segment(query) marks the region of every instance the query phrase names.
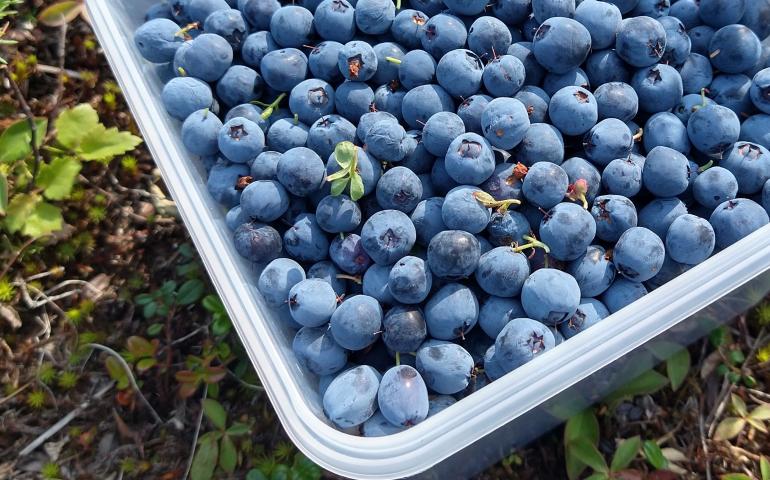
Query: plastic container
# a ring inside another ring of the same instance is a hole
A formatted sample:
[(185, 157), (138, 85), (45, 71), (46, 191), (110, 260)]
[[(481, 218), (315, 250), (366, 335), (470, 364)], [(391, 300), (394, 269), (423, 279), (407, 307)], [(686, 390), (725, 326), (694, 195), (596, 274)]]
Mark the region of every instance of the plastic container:
[(770, 228), (765, 228), (724, 251), (608, 319), (418, 425), (391, 437), (363, 438), (339, 432), (324, 419), (317, 391), (317, 378), (301, 370), (291, 351), (292, 332), (262, 302), (255, 285), (258, 271), (236, 254), (224, 220), (225, 210), (210, 197), (205, 186), (205, 172), (199, 161), (186, 152), (179, 139), (180, 123), (167, 116), (159, 100), (161, 88), (157, 67), (143, 60), (133, 46), (132, 35), (152, 0), (87, 0), (93, 26), (127, 100), (195, 244), (285, 430), (300, 450), (319, 465), (339, 475), (358, 478), (398, 478), (416, 476), (428, 478), (467, 478), (555, 426), (571, 414), (587, 406), (660, 361), (660, 351), (687, 345), (760, 301), (770, 290)]

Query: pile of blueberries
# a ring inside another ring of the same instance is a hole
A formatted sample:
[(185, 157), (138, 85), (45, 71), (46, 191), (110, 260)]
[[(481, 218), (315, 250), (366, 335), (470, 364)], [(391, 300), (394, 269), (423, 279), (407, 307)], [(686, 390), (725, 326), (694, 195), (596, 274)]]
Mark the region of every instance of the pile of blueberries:
[(226, 217), (238, 253), (261, 268), (257, 287), (278, 318), (297, 330), (292, 347), (300, 364), (317, 376), (325, 414), (339, 429), (368, 436), (388, 435), (416, 424), (593, 325), (770, 222), (770, 52), (770, 0), (446, 0), (408, 0), (408, 7), (388, 0), (305, 0), (281, 5), (278, 0), (173, 0), (151, 7), (134, 40), (143, 57), (156, 64), (165, 83), (161, 101), (170, 115), (182, 121), (182, 143), (206, 165), (210, 195), (229, 209)]

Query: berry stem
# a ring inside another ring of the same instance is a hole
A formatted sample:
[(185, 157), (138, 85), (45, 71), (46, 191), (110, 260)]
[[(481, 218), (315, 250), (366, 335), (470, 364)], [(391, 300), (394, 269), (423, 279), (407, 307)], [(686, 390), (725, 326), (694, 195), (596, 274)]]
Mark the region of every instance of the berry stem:
[(473, 193), (474, 198), (483, 205), (488, 208), (496, 208), (498, 213), (503, 214), (509, 209), (511, 205), (517, 205), (521, 204), (521, 201), (514, 199), (497, 200), (488, 193), (482, 191), (478, 191)]
[(518, 252), (522, 252), (522, 251), (530, 248), (534, 249), (535, 248), (542, 248), (546, 253), (550, 253), (550, 248), (544, 243), (531, 236), (526, 235), (522, 238), (530, 243), (514, 247), (512, 251)]
[(356, 276), (344, 274), (337, 274), (336, 277), (338, 279), (349, 280), (355, 282), (355, 283), (360, 285), (362, 283), (362, 279), (360, 276)]
[(294, 116), (294, 125), (298, 125), (299, 123), (299, 119), (298, 114), (295, 113)]
[(271, 116), (274, 111), (280, 104), (286, 96), (286, 93), (281, 93), (272, 103), (268, 105), (262, 113), (261, 116), (263, 120), (267, 120)]
[(713, 166), (714, 162), (713, 158), (712, 160), (711, 158), (708, 163), (705, 164), (698, 169), (699, 174), (700, 173), (704, 172)]
[(644, 131), (643, 128), (639, 128), (639, 129), (635, 135), (633, 137), (634, 142), (638, 142), (642, 139)]
[(402, 62), (403, 61), (399, 59), (394, 57), (386, 56), (386, 60), (389, 62), (400, 65)]
[(396, 366), (400, 366), (400, 352), (396, 351), (395, 354)]

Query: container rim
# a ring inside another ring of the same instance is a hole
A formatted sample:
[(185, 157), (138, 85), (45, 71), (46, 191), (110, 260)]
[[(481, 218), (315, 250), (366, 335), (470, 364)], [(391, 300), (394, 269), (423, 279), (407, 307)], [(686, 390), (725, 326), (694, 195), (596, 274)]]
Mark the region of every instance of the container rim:
[(192, 168), (183, 161), (188, 155), (178, 142), (167, 140), (177, 135), (168, 128), (160, 102), (147, 96), (147, 85), (139, 66), (143, 61), (133, 47), (128, 26), (118, 24), (108, 0), (86, 0), (93, 27), (149, 148), (207, 269), (287, 434), (302, 452), (319, 465), (337, 474), (358, 478), (398, 478), (411, 476), (426, 470), (594, 373), (677, 324), (710, 303), (766, 271), (770, 262), (770, 227), (765, 227), (668, 283), (665, 291), (658, 289), (603, 321), (590, 335), (580, 334), (462, 400), (448, 409), (405, 431), (391, 436), (374, 438), (357, 437), (340, 432), (318, 417), (306, 401), (303, 392), (287, 364), (281, 361), (280, 347), (264, 323), (267, 313), (246, 288), (246, 275), (233, 259), (220, 253), (227, 251), (230, 238), (214, 221), (202, 199), (183, 186), (197, 181)]

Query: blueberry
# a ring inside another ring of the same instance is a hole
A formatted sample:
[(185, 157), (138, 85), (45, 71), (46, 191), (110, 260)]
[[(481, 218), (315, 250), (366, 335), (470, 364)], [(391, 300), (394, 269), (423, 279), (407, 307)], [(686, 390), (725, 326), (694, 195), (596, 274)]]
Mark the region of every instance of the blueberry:
[(646, 228), (652, 231), (660, 238), (665, 238), (668, 229), (673, 222), (677, 217), (688, 213), (687, 208), (682, 201), (677, 198), (662, 198), (660, 199), (655, 199), (650, 202), (639, 211), (638, 218), (638, 225)]
[(562, 200), (566, 194), (569, 183), (568, 176), (560, 166), (549, 162), (538, 162), (530, 167), (524, 179), (522, 187), (522, 193), (527, 200), (537, 206), (544, 209), (548, 209), (552, 208)]
[(264, 263), (274, 259), (282, 252), (281, 235), (271, 226), (255, 222), (243, 223), (233, 234), (235, 249), (241, 256), (254, 263)]
[(345, 47), (341, 43), (334, 41), (325, 41), (316, 45), (310, 52), (308, 58), (308, 66), (313, 77), (335, 84), (343, 80), (343, 77), (338, 66), (338, 60), (339, 52)]
[(684, 94), (696, 94), (699, 96), (702, 89), (707, 88), (711, 83), (713, 79), (713, 73), (711, 64), (708, 58), (698, 53), (691, 53), (679, 68), (680, 75), (682, 79)]
[(511, 44), (513, 39), (509, 30), (505, 23), (498, 18), (487, 16), (483, 16), (476, 19), (468, 30), (468, 48), (481, 57), (488, 59), (493, 59), (507, 51)]
[(661, 62), (676, 66), (683, 64), (687, 59), (691, 52), (691, 41), (682, 22), (671, 16), (664, 16), (657, 19), (664, 27), (666, 34), (666, 49)]
[(331, 375), (343, 369), (347, 362), (347, 351), (336, 343), (330, 331), (326, 326), (315, 328), (303, 327), (296, 333), (292, 345), (292, 350), (296, 356), (299, 363), (316, 375)]
[(412, 171), (405, 167), (397, 166), (386, 171), (382, 176), (377, 184), (376, 195), (378, 204), (384, 209), (392, 209), (407, 213), (410, 213), (417, 205), (423, 196), (422, 185), (418, 177)]
[(202, 109), (194, 112), (187, 117), (182, 126), (181, 135), (183, 144), (192, 153), (196, 155), (213, 155), (219, 152), (218, 140), (219, 134), (223, 124), (215, 114), (206, 109)]
[(596, 235), (599, 239), (610, 242), (616, 242), (624, 232), (631, 228), (636, 227), (638, 222), (638, 218), (635, 206), (628, 198), (620, 195), (603, 195), (595, 198), (591, 213), (596, 223)]
[(444, 223), (449, 229), (462, 230), (472, 233), (479, 233), (486, 228), (490, 220), (490, 210), (480, 202), (477, 196), (482, 191), (477, 188), (472, 186), (459, 186), (454, 188), (446, 195), (442, 208), (442, 218)]
[(350, 41), (344, 45), (338, 54), (338, 66), (342, 74), (347, 80), (364, 82), (372, 78), (378, 70), (378, 59), (373, 48), (368, 43), (361, 41)]
[(177, 77), (171, 79), (164, 87), (162, 93), (162, 101), (166, 110), (172, 117), (183, 121), (194, 112), (205, 109), (209, 109), (213, 106), (214, 100), (211, 89), (208, 84), (195, 78), (189, 77)]
[(535, 34), (533, 42), (533, 51), (538, 62), (547, 70), (554, 73), (564, 73), (579, 66), (584, 62), (590, 52), (591, 44), (591, 37), (589, 31), (577, 21), (570, 18), (554, 17), (543, 21)]
[(616, 274), (615, 268), (606, 251), (603, 247), (596, 245), (590, 245), (584, 254), (571, 262), (568, 266), (567, 272), (575, 278), (579, 285), (582, 296), (588, 298), (597, 297), (609, 288), (615, 278)]
[(627, 157), (631, 153), (633, 142), (633, 136), (627, 125), (622, 120), (615, 118), (608, 118), (594, 125), (585, 136), (583, 142), (583, 147), (587, 157), (596, 165), (601, 166), (605, 166), (615, 159)]
[(306, 279), (305, 272), (299, 264), (293, 260), (285, 258), (279, 258), (270, 262), (265, 268), (260, 275), (257, 284), (259, 290), (266, 303), (273, 308), (278, 308), (286, 304), (289, 298), (289, 293), (293, 286)]
[(676, 262), (669, 257), (667, 254), (663, 266), (656, 276), (644, 283), (644, 286), (651, 291), (667, 283), (692, 268), (692, 265), (687, 265)]
[(442, 56), (436, 67), (436, 77), (439, 84), (444, 88), (446, 92), (455, 97), (465, 98), (474, 95), (480, 90), (482, 82), (482, 75), (484, 68), (478, 56), (470, 50), (456, 49), (448, 52)]
[(436, 340), (428, 340), (417, 350), (416, 361), (416, 368), (423, 378), (427, 386), (433, 391), (440, 394), (454, 394), (463, 390), (468, 386), (474, 365), (473, 357), (461, 346), (451, 342)]
[(288, 294), (288, 306), (293, 319), (300, 324), (307, 327), (319, 327), (327, 323), (330, 319), (337, 306), (337, 296), (331, 285), (322, 279), (312, 278), (297, 282), (290, 290)]
[(595, 90), (594, 95), (597, 103), (598, 117), (600, 119), (614, 118), (626, 122), (633, 120), (637, 115), (639, 107), (639, 98), (635, 90), (629, 84), (622, 82), (609, 82), (601, 85)]
[(482, 80), (486, 90), (496, 97), (511, 97), (515, 95), (524, 84), (526, 72), (523, 63), (517, 58), (511, 55), (504, 55), (495, 58), (485, 66), (482, 76)]
[(598, 106), (595, 98), (589, 91), (581, 87), (570, 86), (562, 88), (551, 99), (548, 112), (552, 122), (563, 134), (572, 136), (585, 134), (595, 125), (598, 119)]
[(282, 155), (279, 161), (277, 171), (277, 178), (286, 189), (295, 196), (307, 196), (318, 190), (323, 182), (325, 177), (325, 170), (324, 165), (321, 159), (314, 151), (304, 147), (298, 147), (287, 151)]
[(397, 301), (403, 304), (415, 304), (420, 303), (427, 298), (432, 286), (432, 275), (426, 263), (423, 259), (412, 256), (406, 256), (399, 260), (392, 268), (389, 274), (388, 286), (392, 296)]
[(346, 195), (340, 195), (338, 196), (325, 196), (319, 203), (316, 210), (316, 217), (319, 227), (325, 231), (330, 233), (351, 232), (361, 223), (362, 216), (361, 211), (357, 203), (353, 201)]
[(362, 280), (362, 290), (363, 294), (373, 297), (381, 303), (386, 305), (395, 304), (396, 302), (391, 293), (388, 285), (390, 270), (390, 266), (386, 265), (380, 265), (374, 264), (369, 267), (364, 274)]
[(355, 234), (350, 234), (343, 237), (335, 236), (330, 244), (329, 253), (330, 259), (343, 271), (351, 275), (357, 275), (363, 273), (371, 264), (372, 260), (363, 248), (361, 238)]
[(441, 13), (431, 17), (420, 32), (422, 48), (433, 56), (434, 58), (439, 59), (452, 50), (463, 48), (466, 42), (468, 35), (466, 28), (461, 19), (453, 15), (446, 13)]
[(241, 190), (236, 188), (241, 177), (245, 177), (249, 175), (249, 167), (245, 164), (231, 164), (223, 162), (214, 165), (209, 172), (207, 183), (207, 189), (214, 200), (229, 208), (239, 204), (241, 195)]
[(669, 15), (676, 18), (681, 21), (685, 28), (688, 29), (698, 26), (702, 23), (699, 14), (700, 4), (699, 6), (700, 0), (679, 0), (672, 3), (669, 11)]
[(440, 278), (449, 280), (467, 278), (476, 270), (481, 253), (479, 241), (470, 233), (457, 230), (445, 230), (436, 234), (429, 243), (427, 254), (428, 264), (433, 274)]
[(306, 124), (311, 124), (323, 116), (333, 113), (334, 109), (334, 88), (324, 80), (316, 79), (309, 79), (301, 82), (294, 87), (291, 91), (289, 99), (289, 105), (292, 112), (297, 115), (299, 120)]
[(423, 85), (427, 85), (432, 83), (434, 79), (437, 64), (435, 60), (430, 54), (423, 50), (413, 50), (404, 55), (399, 65), (398, 74), (398, 79), (405, 88), (410, 89)]
[(494, 346), (494, 358), (502, 372), (509, 372), (521, 366), (555, 346), (555, 339), (553, 334), (546, 325), (533, 319), (524, 317), (511, 320), (503, 329), (497, 337)]
[(216, 11), (221, 10), (228, 10), (230, 7), (226, 0), (186, 0), (185, 15), (188, 16), (191, 22), (203, 22), (210, 15)]
[(728, 108), (734, 112), (741, 118), (754, 113), (754, 106), (751, 98), (750, 91), (752, 84), (752, 80), (748, 76), (741, 74), (721, 74), (715, 76), (709, 87), (709, 93), (714, 101), (718, 104)]
[(397, 42), (409, 50), (415, 50), (421, 46), (420, 39), (423, 29), (429, 18), (428, 14), (424, 13), (418, 9), (403, 9), (398, 12), (391, 26), (391, 33)]
[(409, 426), (417, 424), (426, 418), (429, 406), (428, 393), (425, 383), (417, 370), (407, 364), (391, 368), (383, 375), (378, 393), (378, 403), (380, 411), (391, 424), (398, 426)]
[(516, 318), (524, 317), (526, 314), (518, 299), (489, 296), (483, 303), (480, 310), (478, 323), (482, 330), (491, 338), (496, 338), (508, 322)]
[(399, 86), (397, 81), (393, 81), (385, 85), (382, 85), (374, 91), (374, 106), (379, 111), (390, 113), (396, 117), (399, 122), (403, 121), (402, 110), (403, 99), (407, 92)]
[(388, 421), (381, 412), (378, 411), (361, 426), (361, 432), (364, 437), (378, 437), (391, 435), (405, 430), (405, 427), (395, 426)]
[(665, 53), (667, 36), (664, 27), (655, 19), (645, 16), (625, 18), (621, 23), (616, 39), (615, 48), (618, 55), (629, 64), (635, 67), (648, 67), (660, 61)]
[(645, 125), (644, 130), (643, 142), (646, 150), (650, 152), (656, 147), (660, 146), (670, 148), (684, 154), (689, 154), (691, 147), (686, 127), (682, 122), (675, 114), (668, 112), (659, 112), (650, 117)]
[(384, 344), (391, 350), (397, 352), (416, 352), (425, 339), (427, 335), (427, 326), (422, 311), (418, 308), (414, 306), (403, 306), (399, 305), (394, 307), (387, 312), (383, 320), (383, 332), (382, 336)]
[(545, 70), (536, 60), (533, 49), (533, 44), (530, 42), (519, 42), (511, 45), (508, 49), (506, 53), (519, 59), (525, 67), (525, 84), (533, 86), (541, 83), (545, 75)]
[(760, 41), (752, 30), (743, 25), (734, 24), (725, 26), (716, 31), (709, 44), (709, 57), (714, 68), (726, 73), (740, 73), (752, 68), (759, 60), (761, 53), (761, 46)]
[(752, 3), (745, 0), (700, 0), (699, 16), (704, 23), (713, 27), (717, 28), (736, 23), (738, 23), (746, 10), (746, 3)]
[(630, 280), (637, 282), (642, 282), (650, 279), (656, 275), (662, 266), (665, 255), (665, 248), (662, 240), (651, 230), (641, 227), (632, 227), (624, 232), (618, 240), (613, 251), (613, 261), (619, 273)]
[(277, 181), (269, 180), (260, 180), (251, 183), (243, 190), (241, 198), (241, 206), (245, 214), (249, 217), (264, 222), (271, 222), (281, 217), (287, 211), (289, 204), (289, 198), (287, 192)]
[(272, 15), (281, 7), (280, 3), (276, 0), (238, 0), (238, 8), (255, 30), (268, 30)]
[(231, 161), (237, 163), (246, 163), (255, 159), (262, 151), (265, 145), (265, 138), (263, 132), (256, 123), (241, 117), (237, 117), (232, 119), (222, 126), (218, 135), (218, 142), (219, 150)]
[(610, 313), (615, 313), (646, 295), (648, 292), (644, 285), (627, 279), (619, 275), (601, 297), (602, 303), (606, 306)]
[(514, 151), (514, 156), (516, 161), (528, 166), (532, 166), (535, 162), (548, 162), (560, 165), (564, 158), (564, 141), (560, 131), (551, 125), (544, 123), (531, 123), (524, 137), (521, 142)]
[(705, 207), (710, 209), (714, 209), (725, 201), (735, 199), (738, 193), (738, 182), (734, 174), (729, 170), (719, 166), (709, 168), (703, 172), (695, 179), (693, 187), (693, 193), (696, 201)]
[(223, 76), (231, 66), (233, 59), (233, 50), (229, 43), (219, 35), (204, 33), (190, 41), (188, 48), (180, 49), (175, 56), (174, 61), (184, 72), (186, 76), (191, 76), (209, 82), (215, 82)]
[(240, 51), (244, 38), (248, 32), (248, 28), (246, 24), (246, 20), (240, 12), (234, 9), (223, 9), (212, 12), (205, 20), (204, 27), (205, 32), (219, 35), (229, 42), (234, 52)]
[(573, 276), (558, 270), (549, 268), (542, 268), (531, 274), (524, 284), (521, 295), (522, 305), (527, 314), (531, 318), (552, 326), (557, 325), (574, 315), (580, 300), (580, 289)]
[(269, 148), (278, 152), (282, 153), (298, 147), (304, 147), (307, 142), (309, 127), (303, 123), (288, 119), (280, 119), (273, 123), (268, 130), (266, 140)]
[(748, 142), (739, 142), (733, 145), (728, 154), (721, 160), (720, 165), (731, 172), (736, 178), (738, 185), (738, 192), (745, 195), (752, 195), (761, 191), (765, 183), (770, 177), (770, 152), (763, 146)]
[(664, 64), (658, 64), (642, 68), (636, 71), (630, 81), (639, 98), (639, 106), (642, 111), (654, 113), (670, 110), (678, 104), (683, 94), (683, 86), (681, 76), (675, 68)]
[(367, 84), (357, 81), (345, 81), (336, 88), (335, 95), (335, 107), (338, 113), (343, 117), (352, 122), (357, 123), (363, 114), (369, 111), (374, 101), (374, 92)]
[(353, 6), (345, 0), (323, 0), (314, 11), (314, 23), (315, 29), (319, 36), (326, 40), (330, 40), (340, 42), (347, 42), (351, 40), (355, 34), (356, 30)]
[(331, 421), (340, 428), (347, 428), (361, 425), (373, 415), (377, 409), (377, 395), (380, 383), (380, 374), (370, 366), (362, 365), (346, 371), (338, 375), (327, 388), (323, 396), (323, 404), (324, 412)]
[(448, 395), (440, 395), (429, 399), (429, 404), (428, 417), (434, 416), (457, 402), (455, 398)]
[(527, 258), (521, 253), (516, 252), (510, 247), (501, 246), (493, 249), (480, 257), (475, 277), (480, 287), (489, 294), (500, 297), (514, 297), (519, 295), (524, 282), (529, 275), (530, 270)]
[(565, 87), (572, 86), (578, 86), (590, 90), (590, 84), (587, 73), (580, 68), (574, 68), (565, 73), (550, 73), (546, 74), (542, 87), (545, 92), (549, 95), (553, 95), (559, 90)]
[(750, 93), (751, 99), (755, 106), (764, 113), (770, 113), (770, 68), (765, 68), (757, 73), (753, 78)]
[(531, 233), (531, 227), (527, 218), (524, 214), (513, 210), (509, 210), (504, 213), (494, 212), (487, 228), (487, 234), (489, 239), (490, 245), (499, 246), (510, 246), (515, 243), (528, 243), (522, 238)]
[(481, 185), (481, 189), (491, 195), (496, 200), (501, 201), (511, 199), (519, 200), (521, 196), (522, 182), (521, 177), (526, 173), (514, 163), (502, 163), (495, 166), (492, 175)]
[(286, 48), (272, 51), (265, 54), (260, 63), (260, 72), (266, 84), (272, 89), (283, 92), (289, 92), (306, 77), (307, 73), (308, 60), (304, 53), (294, 48)]
[(379, 35), (388, 31), (395, 18), (395, 6), (391, 0), (358, 0), (355, 5), (355, 21), (359, 30), (363, 33), (371, 35)]
[(582, 298), (576, 313), (565, 322), (559, 325), (559, 332), (567, 339), (571, 338), (581, 332), (594, 325), (611, 314), (603, 303), (593, 298)]
[(698, 264), (709, 258), (715, 247), (715, 234), (713, 228), (707, 220), (687, 213), (677, 218), (670, 227), (666, 236), (666, 252), (676, 262), (693, 265)]
[(574, 17), (576, 21), (580, 22), (590, 32), (592, 49), (597, 50), (612, 47), (615, 43), (615, 38), (620, 26), (622, 19), (622, 15), (617, 6), (610, 3), (602, 2), (595, 0), (585, 0), (576, 7)]
[(319, 118), (311, 125), (308, 131), (307, 143), (307, 147), (315, 152), (322, 158), (328, 158), (334, 151), (337, 144), (347, 141), (352, 142), (355, 138), (356, 127), (349, 120), (338, 115), (327, 115)]
[(422, 141), (428, 152), (435, 156), (442, 156), (446, 155), (451, 143), (457, 138), (465, 133), (465, 126), (461, 118), (457, 115), (451, 112), (438, 112), (431, 116), (425, 124), (423, 128)]
[(364, 139), (366, 149), (368, 154), (383, 161), (399, 162), (406, 156), (406, 146), (405, 142), (406, 136), (406, 132), (402, 126), (394, 119), (386, 119), (374, 123), (368, 130)]
[(241, 225), (250, 221), (249, 217), (244, 213), (240, 205), (231, 208), (227, 213), (225, 217), (225, 221), (227, 226), (229, 230), (234, 231)]
[(331, 316), (330, 329), (335, 341), (341, 346), (349, 350), (362, 350), (376, 341), (379, 337), (382, 319), (382, 310), (378, 301), (371, 297), (364, 295), (356, 295), (348, 298), (340, 304)]
[(508, 25), (519, 25), (525, 21), (529, 15), (531, 0), (501, 0), (492, 4), (492, 11), (495, 17), (497, 17)]
[(245, 64), (255, 69), (259, 68), (263, 57), (269, 52), (280, 49), (280, 47), (273, 39), (269, 31), (259, 31), (251, 34), (246, 37), (243, 42), (240, 50), (241, 56)]
[(764, 146), (766, 148), (770, 148), (770, 115), (764, 114), (759, 114), (748, 117), (740, 127), (740, 140), (751, 142)]
[(684, 193), (689, 184), (690, 169), (688, 160), (682, 153), (665, 146), (654, 147), (648, 154), (643, 169), (643, 182), (646, 189), (651, 193), (659, 197), (672, 197)]
[(615, 82), (629, 83), (631, 75), (629, 71), (629, 66), (619, 56), (614, 49), (596, 51), (590, 54), (584, 65), (585, 72), (591, 84), (600, 86), (606, 83)]
[(229, 109), (224, 119), (225, 123), (237, 117), (245, 118), (258, 125), (265, 135), (268, 131), (270, 126), (270, 120), (277, 117), (273, 117), (272, 115), (266, 119), (262, 118), (263, 110), (258, 106), (248, 103), (235, 106)]
[(714, 104), (709, 104), (692, 113), (688, 121), (687, 127), (688, 135), (693, 146), (703, 153), (710, 155), (721, 154), (737, 141), (740, 133), (740, 123), (735, 113), (726, 107)]
[(319, 226), (317, 221), (315, 215), (303, 213), (296, 217), (292, 225), (284, 234), (284, 246), (288, 254), (299, 261), (306, 262), (315, 262), (323, 260), (327, 257), (329, 249), (329, 242), (326, 236)]
[(560, 165), (567, 175), (569, 184), (574, 184), (579, 180), (583, 180), (586, 182), (588, 189), (585, 195), (588, 203), (591, 204), (599, 192), (602, 185), (602, 176), (593, 164), (580, 157), (573, 157), (567, 159)]
[(430, 336), (436, 339), (449, 340), (462, 337), (472, 329), (477, 323), (479, 310), (476, 296), (468, 287), (455, 283), (449, 283), (440, 289), (428, 299), (424, 309), (426, 323)]
[(411, 215), (411, 219), (415, 227), (417, 240), (420, 245), (427, 246), (436, 234), (447, 229), (443, 221), (441, 214), (444, 199), (440, 197), (434, 197), (423, 200), (416, 206)]
[(485, 138), (495, 147), (506, 149), (510, 149), (519, 144), (524, 137), (529, 126), (529, 118), (524, 104), (513, 98), (497, 98), (488, 103), (482, 114), (481, 123)]
[(706, 25), (699, 25), (688, 31), (691, 41), (691, 52), (705, 56), (709, 56), (709, 45), (712, 38), (716, 31), (714, 28)]
[(716, 236), (716, 245), (720, 250), (728, 247), (769, 223), (768, 215), (762, 206), (751, 200), (742, 198), (738, 198), (731, 200), (725, 201), (716, 208), (709, 219)]
[(572, 203), (559, 203), (550, 210), (541, 221), (539, 231), (542, 240), (550, 249), (550, 256), (558, 260), (565, 261), (574, 260), (584, 253), (589, 244), (593, 241), (597, 229), (596, 222), (589, 212), (579, 205)]
[(140, 53), (147, 60), (154, 63), (166, 63), (172, 61), (177, 51), (183, 43), (183, 39), (175, 34), (179, 31), (179, 26), (173, 21), (166, 18), (156, 18), (146, 22), (138, 28), (134, 34), (134, 42)]
[(392, 264), (409, 253), (416, 240), (415, 228), (410, 219), (405, 213), (397, 210), (384, 210), (374, 214), (365, 222), (361, 232), (361, 242), (364, 249), (374, 262), (380, 264)]

